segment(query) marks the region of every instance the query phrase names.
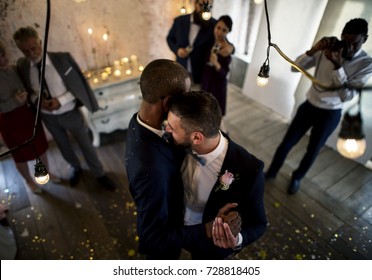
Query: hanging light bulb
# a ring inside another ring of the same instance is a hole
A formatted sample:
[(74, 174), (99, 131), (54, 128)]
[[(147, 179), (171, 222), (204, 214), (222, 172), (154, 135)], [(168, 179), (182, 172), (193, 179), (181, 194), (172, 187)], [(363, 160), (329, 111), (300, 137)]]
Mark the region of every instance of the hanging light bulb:
[(337, 142), (337, 149), (342, 156), (349, 158), (357, 158), (361, 156), (365, 153), (366, 147), (366, 141), (364, 137), (364, 134), (362, 130), (362, 120), (360, 112), (354, 116), (352, 116), (348, 113), (345, 114), (341, 125), (341, 128)]
[(35, 175), (34, 173), (35, 179), (35, 181), (39, 184), (46, 184), (49, 180), (49, 175), (47, 170), (45, 166), (39, 158), (36, 158), (36, 164), (34, 165), (35, 169)]
[(202, 18), (205, 20), (209, 20), (212, 16), (211, 12), (212, 6), (209, 2), (210, 1), (203, 1), (202, 6)]
[(182, 1), (182, 6), (180, 10), (181, 15), (182, 14), (186, 14), (187, 11), (185, 7), (185, 0)]
[(348, 139), (338, 138), (337, 143), (337, 149), (341, 155), (348, 158), (353, 158), (351, 159), (357, 158), (361, 156), (365, 153), (366, 147), (366, 141), (363, 137), (363, 139)]
[(269, 64), (266, 64), (266, 60), (262, 66), (261, 65), (260, 71), (257, 77), (257, 79), (256, 81), (258, 86), (263, 87), (267, 85), (268, 84), (269, 72), (270, 69)]

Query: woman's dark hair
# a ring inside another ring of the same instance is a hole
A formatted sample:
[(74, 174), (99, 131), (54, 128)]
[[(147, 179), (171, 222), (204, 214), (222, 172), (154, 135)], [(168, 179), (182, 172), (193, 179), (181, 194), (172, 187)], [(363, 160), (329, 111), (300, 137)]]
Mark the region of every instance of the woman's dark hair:
[(224, 22), (227, 27), (228, 27), (229, 31), (232, 31), (232, 25), (233, 23), (231, 17), (227, 15), (224, 15), (222, 16), (217, 20), (220, 21)]

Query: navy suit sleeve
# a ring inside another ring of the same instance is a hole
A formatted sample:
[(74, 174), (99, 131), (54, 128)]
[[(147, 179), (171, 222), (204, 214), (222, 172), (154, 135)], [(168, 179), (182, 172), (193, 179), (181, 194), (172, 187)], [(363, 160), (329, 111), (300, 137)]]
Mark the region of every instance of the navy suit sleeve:
[(264, 165), (262, 161), (258, 161), (256, 166), (252, 166), (253, 172), (250, 172), (253, 179), (250, 183), (250, 186), (246, 186), (244, 189), (248, 191), (246, 195), (247, 200), (238, 207), (241, 209), (242, 225), (242, 229), (241, 233), (243, 237), (242, 248), (252, 243), (261, 237), (265, 231), (267, 222), (264, 204), (264, 175), (263, 171)]
[(188, 36), (190, 27), (189, 20), (189, 16), (180, 16), (182, 17), (177, 17), (174, 21), (172, 26), (167, 36), (167, 42), (169, 47), (176, 56), (177, 56), (177, 50), (182, 47), (183, 48), (187, 47), (189, 45), (189, 41)]

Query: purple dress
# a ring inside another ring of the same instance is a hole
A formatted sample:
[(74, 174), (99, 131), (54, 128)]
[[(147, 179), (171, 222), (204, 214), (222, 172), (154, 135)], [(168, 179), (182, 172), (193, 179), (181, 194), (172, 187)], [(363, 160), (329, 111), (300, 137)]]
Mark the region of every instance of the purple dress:
[(203, 76), (202, 85), (202, 89), (206, 91), (211, 93), (218, 101), (222, 111), (223, 117), (226, 113), (227, 86), (227, 75), (229, 71), (229, 68), (231, 60), (231, 56), (224, 57), (218, 54), (218, 61), (221, 65), (221, 69), (217, 72), (214, 66), (210, 66), (207, 62), (205, 65)]

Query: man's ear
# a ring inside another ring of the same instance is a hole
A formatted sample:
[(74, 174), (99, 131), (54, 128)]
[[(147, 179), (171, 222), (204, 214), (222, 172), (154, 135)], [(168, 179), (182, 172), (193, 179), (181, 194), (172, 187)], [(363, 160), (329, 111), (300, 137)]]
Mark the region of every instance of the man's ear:
[(368, 38), (368, 34), (364, 35), (364, 38), (363, 43), (365, 43), (366, 42)]
[(171, 95), (166, 96), (163, 100), (163, 106), (166, 110), (167, 112), (169, 109), (168, 105), (171, 98)]
[(200, 132), (196, 131), (196, 132), (191, 133), (191, 140), (194, 145), (198, 145), (203, 142), (204, 138), (204, 135)]

